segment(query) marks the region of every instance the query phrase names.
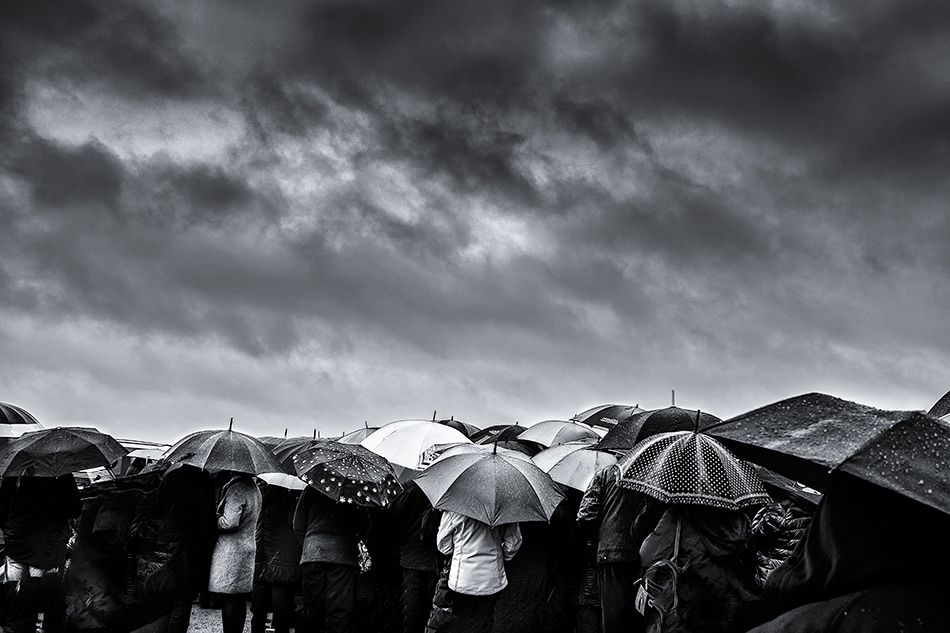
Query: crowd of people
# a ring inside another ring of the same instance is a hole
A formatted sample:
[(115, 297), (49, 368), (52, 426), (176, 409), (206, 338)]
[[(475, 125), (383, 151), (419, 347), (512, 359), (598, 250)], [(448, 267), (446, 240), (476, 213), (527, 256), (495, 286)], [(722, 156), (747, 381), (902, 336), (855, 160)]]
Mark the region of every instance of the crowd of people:
[(598, 471), (585, 492), (568, 488), (550, 520), (492, 526), (458, 513), (437, 511), (417, 485), (409, 481), (393, 503), (383, 508), (337, 503), (312, 486), (296, 489), (270, 484), (243, 472), (210, 472), (191, 466), (158, 463), (153, 469), (79, 490), (72, 476), (5, 478), (0, 489), (0, 523), (5, 541), (0, 626), (9, 633), (34, 633), (40, 617), (44, 632), (187, 632), (195, 603), (220, 610), (223, 633), (243, 632), (249, 603), (252, 633), (392, 631), (507, 633), (659, 633), (944, 630), (945, 613), (939, 596), (946, 583), (935, 583), (924, 569), (942, 568), (948, 516), (849, 476), (837, 474), (819, 506), (782, 488), (770, 489), (772, 502), (738, 510), (667, 502), (622, 485), (617, 465)]

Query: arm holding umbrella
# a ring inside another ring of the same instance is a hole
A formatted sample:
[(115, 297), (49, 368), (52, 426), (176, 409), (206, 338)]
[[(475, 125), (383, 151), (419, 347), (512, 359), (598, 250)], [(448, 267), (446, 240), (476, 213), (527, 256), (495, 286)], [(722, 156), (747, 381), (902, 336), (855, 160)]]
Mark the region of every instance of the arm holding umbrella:
[(503, 557), (505, 561), (511, 560), (519, 550), (522, 544), (522, 535), (518, 523), (512, 523), (503, 525), (503, 536), (502, 545)]

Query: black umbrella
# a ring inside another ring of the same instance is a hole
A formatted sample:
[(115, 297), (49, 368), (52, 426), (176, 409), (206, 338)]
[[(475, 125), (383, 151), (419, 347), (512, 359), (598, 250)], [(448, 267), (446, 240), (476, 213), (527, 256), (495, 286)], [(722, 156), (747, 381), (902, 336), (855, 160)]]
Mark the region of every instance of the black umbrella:
[(129, 452), (112, 437), (93, 428), (75, 427), (59, 427), (26, 433), (0, 447), (0, 475), (5, 477), (28, 476), (56, 477), (95, 467), (108, 467)]
[(492, 444), (498, 442), (516, 440), (519, 435), (527, 429), (527, 427), (515, 424), (502, 424), (487, 427), (473, 434), (470, 438), (473, 443), (480, 444)]
[(570, 420), (591, 426), (596, 426), (609, 429), (626, 420), (636, 415), (646, 411), (637, 405), (607, 404), (594, 407), (573, 416)]
[(168, 450), (164, 458), (167, 462), (188, 464), (210, 472), (229, 471), (256, 474), (271, 472), (286, 472), (271, 450), (256, 438), (232, 430), (229, 425), (229, 430), (206, 430), (193, 433), (180, 440)]
[(671, 406), (666, 408), (641, 412), (622, 421), (608, 431), (606, 435), (595, 445), (594, 449), (622, 451), (628, 450), (644, 439), (656, 434), (677, 431), (691, 431), (697, 429), (697, 414), (699, 431), (721, 421), (718, 417), (702, 412)]
[(950, 425), (921, 411), (887, 411), (818, 393), (809, 393), (772, 404), (727, 420), (705, 431), (720, 440), (739, 456), (813, 488), (824, 489), (833, 471), (845, 472), (943, 511), (950, 514)]

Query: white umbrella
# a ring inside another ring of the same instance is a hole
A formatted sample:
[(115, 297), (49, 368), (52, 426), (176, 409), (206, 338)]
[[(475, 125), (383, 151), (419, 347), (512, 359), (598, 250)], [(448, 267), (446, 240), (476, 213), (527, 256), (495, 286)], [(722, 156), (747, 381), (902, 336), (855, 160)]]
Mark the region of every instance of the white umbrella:
[(424, 420), (403, 420), (386, 424), (369, 435), (360, 442), (362, 446), (385, 458), (394, 465), (417, 470), (422, 467), (422, 459), (427, 449), (437, 444), (471, 443), (466, 436), (454, 428), (435, 422)]

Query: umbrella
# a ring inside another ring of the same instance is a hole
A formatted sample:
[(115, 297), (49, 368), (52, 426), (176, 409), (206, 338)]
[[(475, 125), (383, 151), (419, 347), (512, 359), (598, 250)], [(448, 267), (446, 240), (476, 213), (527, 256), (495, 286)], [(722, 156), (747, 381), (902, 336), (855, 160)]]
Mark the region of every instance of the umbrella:
[(0, 439), (18, 437), (27, 432), (36, 431), (43, 429), (43, 427), (32, 415), (25, 410), (15, 405), (0, 402)]
[(361, 441), (380, 428), (381, 427), (366, 427), (344, 434), (338, 441), (345, 444), (359, 444)]
[(941, 397), (931, 408), (928, 412), (931, 416), (942, 418), (949, 414), (950, 414), (950, 391), (949, 391)]
[(75, 427), (59, 427), (29, 432), (11, 440), (0, 448), (0, 475), (5, 477), (30, 476), (57, 477), (82, 470), (99, 467), (109, 467), (129, 451), (111, 437), (93, 428)]
[(272, 451), (284, 468), (292, 472), (294, 471), (293, 457), (318, 443), (334, 438), (317, 438), (315, 432), (313, 437), (307, 436), (288, 438), (283, 441), (275, 447), (272, 448)]
[(498, 442), (516, 440), (519, 435), (528, 428), (515, 424), (511, 425), (503, 424), (490, 426), (483, 429), (474, 434), (470, 437), (471, 441), (478, 444), (492, 444)]
[(272, 472), (270, 473), (261, 473), (256, 476), (269, 485), (275, 486), (292, 490), (303, 490), (308, 485), (301, 479), (295, 475), (279, 472)]
[(548, 473), (552, 478), (556, 482), (577, 490), (586, 491), (596, 473), (615, 464), (617, 460), (614, 456), (608, 453), (591, 449), (594, 443), (590, 441), (580, 441), (560, 444), (544, 450), (533, 457), (533, 461), (540, 469)]
[(501, 524), (528, 521), (548, 521), (563, 496), (553, 480), (530, 461), (500, 451), (477, 450), (444, 456), (427, 467), (414, 480), (436, 509), (455, 512), (485, 523), (493, 527)]
[(345, 444), (330, 440), (319, 440), (310, 447), (292, 458), (298, 476), (312, 487), (337, 503), (347, 503), (372, 507), (386, 507), (392, 502), (402, 489), (390, 464), (386, 459), (359, 445)]
[(584, 439), (600, 439), (599, 435), (589, 428), (573, 422), (558, 420), (546, 420), (529, 427), (518, 436), (518, 441), (531, 441), (549, 447), (568, 442)]
[(230, 424), (228, 430), (206, 430), (193, 433), (181, 439), (166, 452), (165, 460), (171, 463), (181, 463), (195, 466), (210, 472), (229, 471), (256, 474), (268, 472), (285, 472), (283, 468), (270, 449), (256, 438), (232, 430)]
[(846, 472), (950, 514), (950, 470), (947, 465), (950, 452), (950, 425), (921, 411), (894, 411), (882, 410), (819, 393), (809, 393), (775, 403), (725, 421), (707, 430), (740, 456), (794, 480), (820, 490), (825, 488), (833, 471)]
[(436, 444), (463, 443), (470, 441), (464, 434), (450, 427), (430, 421), (422, 420), (404, 420), (386, 424), (362, 440), (359, 444), (384, 457), (394, 465), (412, 469), (420, 469), (422, 456), (426, 450)]
[(462, 443), (460, 444), (441, 444), (435, 445), (426, 451), (422, 461), (422, 467), (427, 467), (439, 459), (458, 454), (480, 452), (484, 453), (497, 452), (511, 457), (528, 461), (532, 461), (531, 457), (525, 453), (520, 451), (503, 447), (501, 443), (490, 445), (482, 445), (471, 443)]
[(677, 431), (654, 435), (640, 442), (618, 462), (621, 486), (641, 492), (671, 504), (701, 505), (736, 510), (748, 506), (772, 502), (752, 464), (740, 460), (721, 444), (710, 436), (692, 431)]
[(604, 428), (611, 428), (621, 422), (632, 416), (645, 411), (637, 405), (629, 405), (607, 404), (594, 407), (573, 416), (569, 421), (585, 424), (589, 426), (598, 426)]
[(608, 431), (596, 447), (599, 450), (613, 450), (626, 451), (642, 440), (657, 433), (677, 431), (689, 431), (697, 429), (697, 414), (698, 416), (698, 429), (702, 430), (713, 424), (718, 423), (721, 419), (707, 413), (671, 406), (667, 408), (640, 412), (622, 421)]
[(455, 420), (453, 415), (453, 417), (447, 420), (436, 420), (436, 422), (448, 426), (457, 430), (469, 438), (480, 431), (480, 429), (474, 425)]

